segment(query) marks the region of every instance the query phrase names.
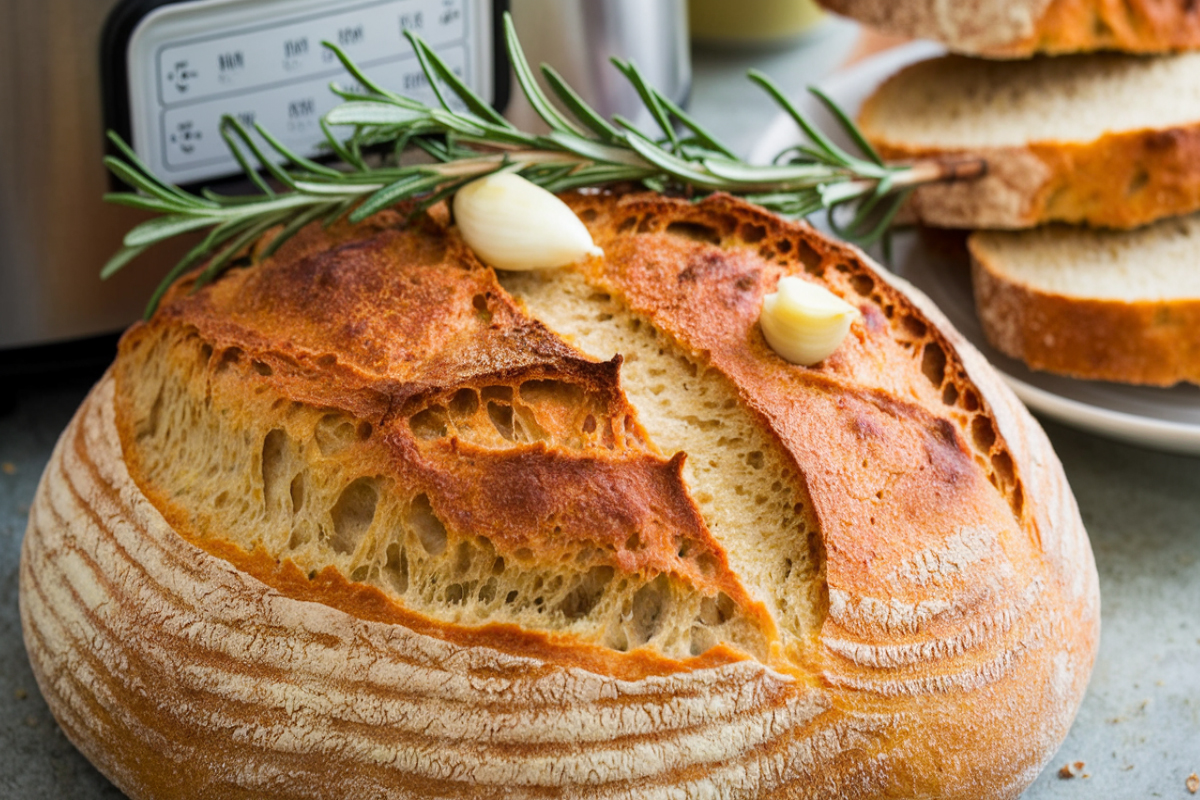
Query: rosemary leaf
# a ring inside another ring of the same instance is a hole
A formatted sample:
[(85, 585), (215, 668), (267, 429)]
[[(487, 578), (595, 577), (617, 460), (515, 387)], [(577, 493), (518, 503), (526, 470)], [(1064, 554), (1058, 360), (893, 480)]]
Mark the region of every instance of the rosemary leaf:
[(226, 270), (235, 256), (251, 244), (273, 226), (278, 225), (282, 218), (277, 215), (257, 221), (250, 225), (218, 254), (214, 257), (196, 279), (191, 291), (194, 293), (209, 283)]
[(331, 125), (362, 125), (366, 126), (403, 125), (421, 119), (427, 118), (428, 113), (374, 100), (364, 100), (344, 103), (336, 107), (326, 114), (324, 120)]
[(403, 33), (413, 46), (414, 52), (422, 69), (428, 80), (428, 84), (443, 108), (447, 111), (453, 113), (453, 109), (446, 100), (438, 83), (436, 71), (431, 65), (427, 48), (422, 46), (424, 42), (410, 29), (406, 29)]
[(415, 106), (422, 105), (414, 101), (408, 100), (374, 83), (344, 52), (338, 45), (324, 39), (321, 44), (332, 52), (342, 65), (360, 84), (371, 92), (395, 101), (409, 103)]
[(350, 165), (355, 169), (363, 172), (368, 171), (367, 165), (355, 157), (333, 133), (330, 128), (330, 124), (327, 120), (328, 115), (320, 119), (319, 123), (325, 136), (327, 144), (342, 161)]
[[(747, 77), (765, 89), (771, 96), (793, 119), (815, 145), (835, 162), (861, 170), (865, 165), (876, 166), (870, 162), (855, 158), (838, 147), (823, 133), (814, 126), (791, 102), (777, 85), (766, 75), (756, 70), (750, 70)], [(843, 114), (842, 119), (849, 124), (849, 119)]]
[(693, 186), (711, 189), (729, 188), (724, 181), (709, 173), (695, 168), (690, 163), (671, 154), (658, 147), (653, 141), (645, 138), (641, 133), (630, 127), (627, 141), (630, 147), (652, 165), (659, 167), (662, 171)]
[(151, 245), (148, 244), (132, 247), (123, 247), (107, 261), (101, 270), (100, 275), (101, 280), (106, 280), (118, 271), (127, 263), (131, 261), (139, 255)]
[(164, 193), (185, 200), (191, 199), (189, 195), (181, 189), (165, 182), (156, 177), (123, 139), (114, 131), (110, 130), (106, 136), (109, 140), (128, 161), (128, 166), (111, 156), (105, 157), (104, 162), (111, 170), (117, 163), (146, 186), (146, 191), (152, 194)]
[(122, 241), (125, 247), (147, 246), (173, 237), (179, 234), (213, 225), (215, 220), (207, 216), (192, 216), (181, 213), (160, 217), (143, 222), (128, 232)]
[(148, 320), (156, 310), (162, 298), (176, 280), (202, 261), (205, 256), (214, 248), (219, 246), (230, 238), (246, 228), (252, 222), (245, 220), (229, 220), (213, 228), (205, 239), (192, 248), (167, 274), (156, 288), (148, 302), (143, 317)]
[(659, 101), (666, 110), (686, 127), (694, 133), (697, 142), (707, 149), (715, 151), (729, 159), (736, 160), (736, 155), (681, 108), (668, 98), (656, 92)]
[(219, 129), (220, 134), (226, 145), (237, 161), (242, 170), (253, 183), (266, 195), (274, 197), (275, 193), (259, 174), (257, 170), (250, 164), (223, 119)]
[[(241, 122), (231, 115), (223, 115), (220, 123), (223, 135), (225, 130), (231, 130), (253, 154), (261, 166), (274, 178), (289, 188), (294, 188), (293, 178), (264, 153)], [(274, 194), (269, 189), (266, 194)]]
[(659, 94), (649, 87), (643, 76), (634, 64), (614, 57), (610, 59), (611, 63), (625, 76), (638, 93), (640, 98), (670, 142), (672, 152), (679, 153), (679, 141), (678, 136), (670, 122), (662, 105), (659, 100)]
[(839, 122), (844, 130), (851, 138), (859, 149), (875, 163), (880, 166), (884, 166), (884, 161), (854, 123), (838, 105), (821, 90), (816, 87), (809, 87), (809, 92), (819, 100), (824, 106)]
[(361, 203), (349, 216), (349, 220), (353, 223), (359, 222), (378, 211), (394, 204), (402, 198), (434, 188), (445, 180), (441, 175), (424, 175), (416, 174), (406, 176), (378, 190)]
[(511, 17), (507, 12), (504, 17), (505, 38), (511, 65), (523, 93), (533, 108), (552, 130), (567, 134), (584, 135), (584, 132), (559, 113), (537, 85), (536, 78), (529, 66), (519, 42)]
[(182, 213), (189, 211), (191, 207), (177, 202), (170, 202), (154, 197), (148, 197), (144, 195), (126, 192), (119, 193), (108, 193), (103, 196), (104, 201), (118, 205), (122, 205), (163, 214)]
[(470, 111), (485, 120), (506, 129), (516, 130), (503, 116), (489, 105), (464, 83), (426, 43), (410, 29), (404, 32), (416, 52), (424, 55), (425, 61), (462, 101)]
[(541, 70), (548, 83), (559, 98), (577, 119), (588, 127), (607, 143), (619, 143), (624, 136), (612, 125), (586, 103), (566, 82), (558, 72), (548, 65), (542, 64)]
[(341, 175), (339, 171), (310, 160), (297, 154), (278, 140), (260, 123), (255, 122), (255, 130), (272, 148), (289, 162), (315, 175), (336, 178)]

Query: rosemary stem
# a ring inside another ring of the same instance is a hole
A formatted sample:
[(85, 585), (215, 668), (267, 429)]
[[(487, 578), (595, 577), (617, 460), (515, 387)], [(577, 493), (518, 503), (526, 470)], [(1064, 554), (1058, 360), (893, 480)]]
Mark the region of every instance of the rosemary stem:
[[(892, 191), (899, 191), (927, 184), (978, 179), (987, 173), (987, 161), (979, 158), (959, 158), (957, 159), (932, 159), (916, 161), (894, 175), (891, 181)], [(847, 197), (859, 197), (870, 193), (880, 184), (879, 180), (873, 178), (845, 182), (836, 186), (840, 197), (843, 193)]]
[[(316, 163), (256, 125), (266, 149), (234, 118), (224, 118), (221, 131), (234, 156), (262, 192), (250, 197), (224, 196), (205, 190), (198, 196), (162, 181), (115, 133), (109, 136), (119, 154), (104, 159), (107, 167), (133, 190), (106, 195), (106, 199), (159, 214), (126, 234), (124, 245), (101, 270), (107, 278), (158, 241), (208, 227), (209, 235), (169, 272), (149, 303), (149, 315), (174, 280), (208, 260), (195, 286), (217, 279), (252, 240), (278, 228), (270, 243), (253, 258), (266, 258), (307, 224), (348, 218), (353, 223), (404, 201), (416, 213), (448, 197), (472, 180), (502, 170), (514, 170), (551, 192), (630, 181), (656, 191), (692, 197), (718, 191), (744, 196), (768, 209), (791, 216), (806, 216), (823, 209), (856, 209), (852, 215), (829, 216), (836, 234), (866, 244), (881, 237), (914, 187), (934, 182), (975, 179), (987, 171), (983, 160), (962, 158), (886, 164), (849, 118), (826, 95), (814, 92), (861, 155), (854, 155), (814, 126), (768, 77), (755, 72), (750, 75), (798, 124), (808, 140), (787, 150), (770, 165), (748, 165), (648, 83), (635, 64), (614, 60), (614, 65), (636, 91), (663, 135), (649, 134), (616, 115), (611, 122), (595, 111), (553, 70), (542, 67), (558, 104), (544, 94), (521, 50), (510, 17), (504, 17), (505, 45), (522, 93), (550, 129), (546, 134), (518, 131), (456, 75), (418, 35), (408, 34), (424, 73), (439, 100), (435, 107), (386, 90), (372, 82), (336, 45), (325, 44), (365, 89), (353, 93), (333, 88), (344, 101), (319, 120), (329, 151), (343, 162), (337, 167)], [(386, 147), (396, 161), (368, 163), (366, 147)], [(429, 162), (402, 164), (400, 156), (408, 149), (425, 152)], [(349, 130), (348, 139), (335, 135), (334, 129)]]
[(982, 158), (945, 158), (924, 160), (913, 162), (908, 169), (895, 176), (892, 185), (898, 189), (930, 183), (977, 179), (987, 173), (987, 163)]
[(429, 166), (429, 171), (449, 177), (458, 177), (491, 171), (497, 166), (505, 163), (529, 166), (538, 165), (589, 164), (589, 160), (574, 154), (540, 150), (526, 150), (501, 153), (457, 160)]

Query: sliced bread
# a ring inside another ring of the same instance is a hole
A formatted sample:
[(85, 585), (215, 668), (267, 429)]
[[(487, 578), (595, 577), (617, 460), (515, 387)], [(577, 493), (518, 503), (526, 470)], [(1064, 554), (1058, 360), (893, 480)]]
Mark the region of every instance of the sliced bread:
[(976, 232), (969, 239), (977, 309), (989, 342), (1035, 369), (1078, 377), (1127, 383), (1166, 386), (1182, 382), (1200, 383), (1200, 218), (1199, 214), (1167, 220), (1133, 231), (1100, 231), (1057, 225), (1026, 232)]
[(1053, 220), (1105, 227), (1131, 228), (1165, 217), (1200, 210), (1200, 52), (1162, 57), (1141, 57), (1110, 54), (1037, 58), (1022, 62), (994, 62), (951, 55), (913, 64), (883, 83), (863, 106), (859, 120), (864, 133), (886, 158), (899, 160), (954, 155), (975, 155), (988, 160), (988, 174), (980, 180), (922, 187), (913, 196), (912, 209), (921, 222), (940, 227), (1021, 229)]
[(1022, 58), (1038, 53), (1065, 53), (1115, 50), (1138, 53), (1160, 53), (1200, 47), (1200, 5), (1184, 0), (972, 0), (948, 3), (943, 0), (820, 0), (825, 7), (888, 33), (943, 41), (952, 51), (994, 58)]

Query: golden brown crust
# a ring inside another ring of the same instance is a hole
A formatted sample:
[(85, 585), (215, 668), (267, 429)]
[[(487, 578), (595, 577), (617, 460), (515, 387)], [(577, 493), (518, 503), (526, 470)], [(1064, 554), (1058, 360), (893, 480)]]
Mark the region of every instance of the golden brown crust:
[(982, 54), (995, 57), (1024, 57), (1037, 53), (1056, 54), (1110, 50), (1138, 53), (1162, 53), (1200, 48), (1200, 7), (1193, 3), (1180, 0), (1053, 0), (1037, 24), (1036, 34)]
[(1023, 58), (1039, 53), (1056, 54), (1110, 50), (1138, 53), (1161, 53), (1200, 48), (1200, 7), (1182, 0), (1038, 0), (1015, 2), (940, 3), (929, 0), (821, 0), (826, 7), (892, 34), (937, 39), (958, 53), (995, 58)]
[[(279, 424), (287, 404), (338, 411), (372, 427), (337, 458), (403, 492), (417, 485), (449, 527), (478, 526), (502, 552), (548, 560), (585, 535), (620, 573), (665, 571), (702, 593), (722, 590), (751, 612), (758, 586), (743, 586), (679, 477), (679, 458), (664, 458), (635, 421), (584, 447), (548, 440), (491, 449), (456, 438), (420, 438), (406, 416), (454, 390), (516, 375), (577, 381), (595, 391), (601, 420), (632, 417), (616, 381), (618, 362), (595, 364), (529, 317), (459, 245), (452, 230), (406, 228), (388, 214), (357, 230), (312, 231), (273, 261), (227, 276), (195, 296), (176, 291), (158, 318), (129, 332), (113, 374), (96, 388), (60, 442), (37, 494), (22, 559), (22, 620), (39, 684), (71, 739), (132, 797), (647, 797), (1016, 797), (1063, 738), (1088, 679), (1099, 625), (1095, 572), (1078, 512), (1045, 436), (1011, 394), (920, 296), (872, 271), (859, 252), (727, 197), (692, 203), (643, 195), (569, 197), (608, 255), (583, 267), (588, 282), (619, 297), (665, 336), (723, 377), (799, 468), (824, 545), (827, 608), (817, 641), (800, 640), (763, 621), (769, 647), (760, 655), (722, 645), (682, 660), (572, 643), (571, 634), (447, 623), (332, 570), (310, 575), (264, 550), (241, 550), (201, 523), (210, 509), (165, 495), (151, 482), (150, 410), (137, 395), (154, 366), (195, 380), (210, 417), (228, 418), (236, 432)], [(854, 302), (864, 314), (842, 351), (813, 369), (785, 364), (766, 347), (755, 324), (759, 301), (785, 273), (817, 281)], [(507, 506), (480, 495), (480, 482), (526, 480), (504, 488)], [(614, 533), (630, 515), (643, 535), (635, 548)], [(556, 502), (579, 512), (587, 531), (565, 513), (537, 516)]]
[(1079, 378), (1159, 386), (1171, 386), (1184, 381), (1200, 384), (1200, 300), (1110, 300), (1073, 297), (1048, 292), (1005, 278), (1003, 271), (989, 263), (987, 252), (973, 236), (968, 242), (971, 254), (973, 286), (978, 314), (988, 341), (1007, 355), (1022, 360), (1033, 369)]
[(859, 119), (865, 134), (885, 159), (900, 161), (945, 157), (979, 157), (988, 163), (988, 173), (980, 180), (922, 186), (912, 196), (910, 207), (918, 221), (936, 227), (957, 228), (1024, 229), (1055, 221), (1119, 229), (1135, 228), (1165, 217), (1181, 215), (1200, 209), (1200, 123), (1161, 130), (1143, 130), (1106, 134), (1089, 143), (1033, 142), (1023, 147), (942, 148), (914, 146), (889, 139), (885, 125), (874, 119), (874, 99), (882, 89), (866, 101)]
[(1009, 0), (1003, 3), (992, 0), (962, 0), (948, 3), (935, 0), (820, 0), (821, 4), (833, 11), (853, 18), (869, 26), (891, 34), (942, 41), (953, 50), (973, 54), (986, 53), (1034, 35), (1039, 19), (1054, 0)]
[[(131, 400), (147, 361), (162, 358), (154, 344), (174, 330), (193, 332), (206, 346), (207, 393), (215, 406), (249, 418), (271, 418), (284, 400), (349, 413), (370, 433), (353, 447), (353, 468), (363, 476), (383, 475), (410, 493), (426, 495), (437, 518), (448, 528), (485, 539), (502, 558), (554, 562), (570, 556), (588, 557), (623, 574), (674, 575), (709, 597), (722, 593), (769, 629), (770, 620), (729, 569), (725, 552), (708, 531), (681, 479), (682, 453), (668, 459), (648, 449), (634, 412), (619, 391), (619, 358), (605, 365), (587, 360), (518, 309), (494, 278), (455, 237), (430, 222), (405, 230), (397, 213), (378, 214), (350, 243), (341, 227), (314, 249), (312, 238), (324, 239), (318, 228), (257, 268), (233, 273), (202, 293), (189, 294), (186, 280), (168, 294), (161, 314), (125, 334), (115, 374), (118, 390), (117, 420), (133, 478), (182, 536), (204, 547), (212, 522), (199, 525), (195, 509), (181, 505), (146, 469), (138, 430), (141, 418)], [(605, 411), (595, 433), (602, 445), (581, 450), (540, 442), (498, 449), (453, 436), (422, 437), (414, 426), (421, 410), (464, 388), (481, 389), (506, 381), (548, 380), (569, 381), (602, 398)], [(539, 656), (556, 645), (542, 636), (515, 637), (506, 626), (485, 626), (461, 633), (475, 645), (528, 645), (515, 651)], [(587, 659), (593, 668), (611, 675), (641, 675), (648, 656), (599, 650)], [(179, 374), (188, 371), (194, 348), (174, 347), (169, 356)], [(249, 571), (281, 591), (290, 583), (284, 574)], [(431, 620), (412, 621), (419, 631), (445, 627)], [(261, 559), (242, 558), (247, 568), (265, 563)]]

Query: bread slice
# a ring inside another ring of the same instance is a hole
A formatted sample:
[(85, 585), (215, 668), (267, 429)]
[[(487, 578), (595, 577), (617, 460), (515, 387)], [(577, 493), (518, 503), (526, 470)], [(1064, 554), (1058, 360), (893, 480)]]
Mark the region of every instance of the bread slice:
[[(23, 550), (20, 599), (25, 640), (42, 692), (66, 733), (131, 800), (251, 800), (451, 798), (1015, 798), (1036, 776), (1064, 737), (1086, 686), (1100, 631), (1097, 575), (1078, 510), (1046, 435), (994, 372), (918, 292), (875, 271), (859, 251), (727, 196), (689, 200), (595, 192), (567, 197), (605, 255), (561, 270), (498, 275), (475, 258), (449, 224), (387, 210), (358, 225), (312, 226), (271, 256), (191, 293), (185, 277), (154, 316), (124, 335), (116, 362), (62, 437), (37, 493)], [(823, 285), (863, 313), (838, 352), (814, 368), (788, 364), (766, 345), (757, 322), (762, 299), (785, 274)]]
[(988, 339), (999, 349), (1037, 369), (1077, 377), (1165, 387), (1182, 381), (1200, 382), (1200, 214), (1160, 222), (1135, 231), (1097, 231), (1057, 225), (1026, 232), (978, 232), (969, 239), (978, 312)]
[(1051, 220), (1127, 229), (1161, 218), (1200, 210), (1200, 53), (1159, 57), (1139, 57), (1110, 54), (1040, 58), (1022, 62), (997, 62), (951, 56), (923, 61), (906, 68), (882, 84), (863, 106), (859, 120), (865, 134), (887, 159), (904, 159), (971, 154), (988, 160), (988, 174), (980, 180), (922, 187), (913, 195), (912, 210), (924, 223), (947, 228), (1025, 229)]
[(1022, 58), (1038, 53), (1056, 54), (1113, 50), (1137, 53), (1161, 53), (1200, 47), (1200, 5), (1180, 0), (975, 0), (947, 3), (940, 0), (819, 0), (825, 7), (887, 33), (941, 41), (954, 52), (996, 58)]

